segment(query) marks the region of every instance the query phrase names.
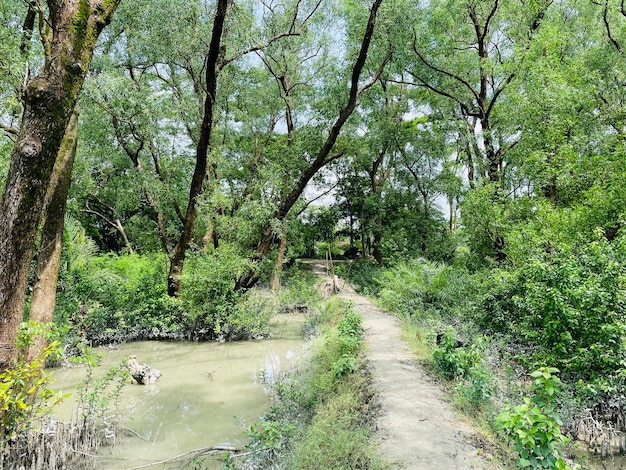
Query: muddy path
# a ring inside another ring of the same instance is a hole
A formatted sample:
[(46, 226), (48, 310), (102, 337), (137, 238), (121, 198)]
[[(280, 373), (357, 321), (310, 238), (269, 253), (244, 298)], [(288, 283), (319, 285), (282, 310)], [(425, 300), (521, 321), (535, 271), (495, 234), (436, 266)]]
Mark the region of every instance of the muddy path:
[(401, 329), (398, 319), (379, 310), (366, 298), (357, 294), (342, 281), (334, 280), (328, 276), (324, 261), (306, 261), (313, 272), (324, 279), (322, 288), (329, 292), (334, 285), (339, 288), (336, 295), (353, 303), (355, 310), (362, 315), (365, 329), (366, 353), (372, 367), (382, 412), (377, 419), (375, 438), (381, 455), (390, 461), (392, 469), (431, 470), (498, 469), (488, 451), (483, 448), (485, 439), (459, 416), (448, 402), (446, 392), (435, 380), (418, 365), (407, 343), (401, 339)]

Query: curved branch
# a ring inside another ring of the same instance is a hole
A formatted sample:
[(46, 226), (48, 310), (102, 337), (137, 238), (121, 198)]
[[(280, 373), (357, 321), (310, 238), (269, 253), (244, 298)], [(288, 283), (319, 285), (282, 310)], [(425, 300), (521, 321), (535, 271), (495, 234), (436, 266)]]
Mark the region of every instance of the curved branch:
[(238, 52), (237, 54), (231, 57), (222, 60), (218, 66), (218, 70), (222, 69), (227, 65), (236, 60), (248, 54), (262, 50), (266, 48), (275, 42), (285, 37), (300, 36), (300, 33), (287, 32), (285, 33), (281, 33), (269, 39), (266, 43), (259, 45), (251, 47), (243, 51)]
[[(466, 87), (472, 94), (477, 101), (479, 100), (479, 94), (472, 86), (469, 82), (461, 77), (446, 70), (440, 68), (430, 63), (419, 51), (417, 47), (417, 38), (414, 34), (413, 48), (414, 52), (425, 65), (432, 70), (447, 76), (460, 83)], [(432, 90), (438, 93), (443, 94), (435, 89)], [(455, 101), (460, 102), (457, 98), (453, 98)], [(415, 78), (415, 74), (410, 74), (413, 75)], [(449, 95), (443, 95), (449, 97)], [(419, 80), (423, 81), (422, 79)]]
[(496, 0), (495, 1), (491, 10), (486, 20), (485, 19), (485, 24), (484, 28), (483, 35), (480, 39), (483, 42), (489, 30), (490, 24), (494, 17), (496, 13), (499, 6), (499, 2), (500, 1)]
[[(619, 44), (612, 34), (610, 24), (608, 18), (608, 0), (605, 0), (603, 11), (603, 21), (607, 35), (609, 40), (620, 54), (622, 50)], [(626, 16), (626, 12), (624, 9), (624, 0), (622, 0), (620, 10), (622, 14)]]

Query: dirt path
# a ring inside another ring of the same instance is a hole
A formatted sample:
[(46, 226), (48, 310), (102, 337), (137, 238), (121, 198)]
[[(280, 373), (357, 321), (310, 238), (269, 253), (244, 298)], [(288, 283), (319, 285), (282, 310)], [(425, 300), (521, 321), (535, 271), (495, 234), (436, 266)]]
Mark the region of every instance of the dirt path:
[[(446, 395), (442, 387), (417, 365), (407, 343), (402, 340), (399, 322), (396, 318), (380, 311), (370, 301), (354, 292), (350, 287), (341, 283), (338, 296), (352, 302), (364, 321), (367, 357), (372, 365), (381, 403), (382, 412), (378, 419), (376, 436), (381, 454), (391, 462), (394, 469), (437, 470), (494, 469), (494, 465), (477, 446), (483, 439), (462, 420), (446, 400)], [(332, 279), (327, 276), (324, 262), (307, 262), (315, 273), (324, 278), (327, 289), (333, 284)]]

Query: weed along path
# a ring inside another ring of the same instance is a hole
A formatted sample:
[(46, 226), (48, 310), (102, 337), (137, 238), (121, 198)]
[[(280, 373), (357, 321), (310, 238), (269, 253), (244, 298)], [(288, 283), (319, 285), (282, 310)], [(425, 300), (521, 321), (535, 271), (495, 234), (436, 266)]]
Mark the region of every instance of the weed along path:
[[(341, 281), (338, 296), (352, 302), (356, 311), (363, 317), (368, 360), (372, 366), (375, 383), (378, 393), (381, 410), (376, 423), (376, 439), (381, 455), (391, 463), (391, 468), (417, 470), (445, 470), (494, 469), (494, 464), (487, 458), (488, 454), (479, 445), (485, 440), (461, 419), (446, 400), (446, 396), (442, 387), (417, 365), (408, 345), (402, 340), (399, 322), (396, 318), (377, 309), (369, 300), (357, 294)], [(333, 281), (327, 274), (324, 261), (307, 261), (313, 272), (324, 279), (323, 290), (332, 291)]]

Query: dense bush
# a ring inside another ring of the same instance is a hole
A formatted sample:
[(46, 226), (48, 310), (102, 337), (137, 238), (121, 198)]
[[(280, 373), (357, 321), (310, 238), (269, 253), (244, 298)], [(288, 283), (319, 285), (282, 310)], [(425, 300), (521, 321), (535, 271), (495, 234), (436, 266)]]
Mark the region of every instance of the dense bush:
[(193, 332), (194, 338), (234, 340), (265, 333), (271, 314), (261, 303), (250, 300), (242, 291), (235, 289), (235, 279), (244, 269), (248, 261), (231, 246), (223, 243), (219, 250), (205, 254), (195, 254), (189, 257), (183, 277), (183, 290), (181, 296), (182, 303), (189, 316), (187, 320), (187, 329)]
[(593, 242), (575, 247), (564, 245), (555, 247), (541, 257), (536, 256), (515, 270), (507, 272), (498, 271), (486, 285), (488, 289), (482, 294), (481, 319), (483, 326), (492, 331), (504, 332), (533, 346), (531, 356), (524, 360), (529, 364), (558, 367), (567, 381), (592, 380), (613, 375), (621, 368), (626, 357), (626, 351), (623, 339), (626, 316), (624, 292), (626, 277), (626, 251), (624, 242), (620, 240), (610, 243), (605, 239), (601, 238)]
[(380, 286), (379, 297), (382, 306), (388, 310), (404, 316), (411, 317), (442, 319), (449, 321), (454, 318), (467, 315), (472, 309), (472, 293), (474, 289), (472, 277), (462, 269), (457, 269), (441, 263), (433, 263), (423, 259), (420, 259), (401, 264), (382, 272), (376, 279)]
[(98, 343), (115, 340), (142, 338), (174, 338), (182, 335), (185, 323), (185, 314), (179, 302), (167, 296), (165, 281), (167, 274), (167, 260), (165, 256), (155, 254), (118, 256), (110, 254), (105, 256), (91, 256), (79, 265), (75, 265), (61, 280), (55, 316), (55, 321), (62, 324), (69, 324), (74, 335)]
[(439, 343), (433, 352), (433, 361), (434, 369), (445, 378), (456, 381), (455, 391), (458, 398), (472, 406), (479, 407), (487, 403), (495, 388), (495, 379), (488, 369), (485, 356), (486, 340), (481, 337), (475, 338), (471, 344), (461, 346), (457, 343), (456, 332), (453, 328), (447, 327), (439, 338)]
[(262, 304), (235, 290), (234, 280), (247, 261), (227, 246), (209, 254), (196, 254), (189, 256), (183, 281), (183, 292), (180, 299), (168, 297), (166, 286), (168, 259), (160, 254), (93, 256), (64, 274), (58, 299), (56, 315), (57, 323), (70, 323), (74, 337), (87, 339), (95, 343), (135, 339), (238, 339), (266, 333), (270, 313)]
[(361, 258), (352, 262), (342, 263), (337, 263), (334, 268), (337, 275), (349, 281), (357, 291), (361, 292), (367, 295), (370, 294), (377, 295), (381, 287), (379, 283), (376, 282), (376, 278), (379, 274), (381, 270), (380, 266), (372, 258)]

